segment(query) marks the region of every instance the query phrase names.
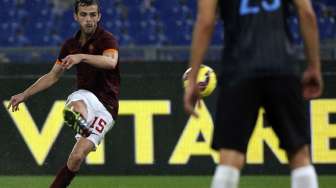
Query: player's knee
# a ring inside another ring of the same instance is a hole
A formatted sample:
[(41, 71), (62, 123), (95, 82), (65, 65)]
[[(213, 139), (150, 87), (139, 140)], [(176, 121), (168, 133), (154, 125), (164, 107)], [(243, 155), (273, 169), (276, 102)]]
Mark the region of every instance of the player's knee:
[(306, 166), (310, 164), (311, 164), (310, 155), (308, 145), (306, 145), (293, 152), (287, 152), (288, 157), (291, 169), (293, 169)]
[(68, 108), (69, 107), (73, 109), (73, 111), (78, 112), (83, 116), (86, 117), (87, 115), (87, 111), (86, 107), (87, 109), (85, 102), (83, 100), (79, 100), (77, 101), (73, 101), (68, 104)]
[(245, 163), (245, 154), (235, 150), (227, 149), (221, 149), (220, 152), (220, 164), (225, 165), (231, 166), (236, 168), (240, 170), (241, 169), (242, 169)]

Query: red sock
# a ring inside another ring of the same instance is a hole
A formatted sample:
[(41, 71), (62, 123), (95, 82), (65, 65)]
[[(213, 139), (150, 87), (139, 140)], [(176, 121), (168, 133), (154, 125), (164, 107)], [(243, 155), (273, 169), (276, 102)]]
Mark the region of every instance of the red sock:
[(53, 182), (50, 187), (51, 188), (66, 188), (71, 182), (74, 177), (75, 177), (76, 173), (77, 172), (73, 172), (68, 169), (67, 165), (65, 165), (57, 174)]

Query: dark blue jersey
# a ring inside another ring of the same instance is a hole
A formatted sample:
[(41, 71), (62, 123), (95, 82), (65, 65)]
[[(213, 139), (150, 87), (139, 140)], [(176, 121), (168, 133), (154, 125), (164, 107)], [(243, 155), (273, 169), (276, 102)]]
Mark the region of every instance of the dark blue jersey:
[(287, 16), (286, 11), (289, 5), (289, 2), (282, 0), (219, 0), (219, 6), (220, 14), (224, 22), (225, 39), (224, 44), (224, 71), (229, 71), (241, 76), (248, 75), (262, 75), (285, 74), (294, 74), (298, 73), (298, 64), (294, 62), (291, 53), (291, 45), (288, 39), (288, 31), (286, 22)]

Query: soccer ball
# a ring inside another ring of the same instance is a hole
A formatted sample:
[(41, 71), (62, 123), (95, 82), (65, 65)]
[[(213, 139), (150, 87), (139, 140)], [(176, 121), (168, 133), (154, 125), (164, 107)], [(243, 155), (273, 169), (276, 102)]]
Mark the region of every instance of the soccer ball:
[[(217, 80), (216, 75), (212, 68), (209, 68), (211, 67), (205, 65), (201, 65), (197, 76), (197, 83), (199, 87), (200, 92), (200, 96), (203, 97), (209, 96), (214, 90), (215, 89), (217, 84)], [(184, 72), (183, 77), (183, 84), (184, 88), (186, 88), (188, 84), (188, 76), (191, 70), (191, 68), (189, 68)]]

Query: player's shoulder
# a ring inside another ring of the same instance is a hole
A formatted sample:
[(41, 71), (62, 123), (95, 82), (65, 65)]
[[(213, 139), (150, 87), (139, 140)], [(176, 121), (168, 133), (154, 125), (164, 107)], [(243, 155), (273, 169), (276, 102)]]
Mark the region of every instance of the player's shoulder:
[(102, 31), (101, 38), (106, 39), (111, 39), (117, 41), (117, 40), (113, 33), (105, 29), (102, 29)]

